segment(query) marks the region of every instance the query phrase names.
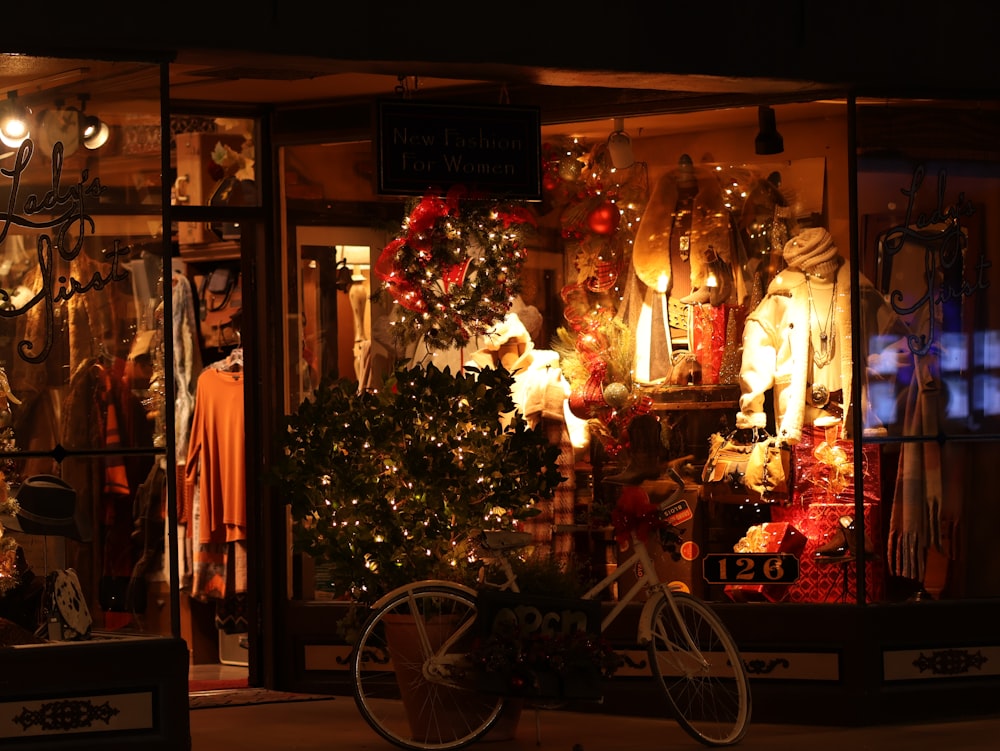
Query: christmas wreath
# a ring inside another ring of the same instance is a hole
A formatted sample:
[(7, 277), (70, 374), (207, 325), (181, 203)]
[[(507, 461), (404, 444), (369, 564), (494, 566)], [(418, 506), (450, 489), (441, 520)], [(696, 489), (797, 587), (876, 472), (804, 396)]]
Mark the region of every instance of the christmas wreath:
[(471, 199), (461, 188), (452, 190), (446, 197), (425, 196), (412, 207), (403, 224), (402, 232), (383, 249), (373, 269), (402, 311), (393, 324), (393, 335), (403, 344), (424, 341), (429, 349), (464, 347), (472, 337), (482, 334), (506, 316), (521, 285), (520, 274), (527, 256), (520, 237), (524, 224), (533, 223), (531, 214), (522, 206)]

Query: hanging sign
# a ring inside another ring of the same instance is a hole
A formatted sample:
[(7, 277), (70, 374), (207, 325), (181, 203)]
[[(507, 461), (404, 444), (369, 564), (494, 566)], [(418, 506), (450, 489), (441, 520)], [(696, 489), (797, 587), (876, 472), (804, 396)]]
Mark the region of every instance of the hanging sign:
[(445, 195), (450, 187), (460, 185), (488, 195), (530, 200), (541, 199), (541, 144), (540, 115), (537, 108), (474, 106), (413, 102), (406, 100), (387, 100), (378, 103), (376, 138), (378, 185), (379, 194), (423, 195), (429, 193)]

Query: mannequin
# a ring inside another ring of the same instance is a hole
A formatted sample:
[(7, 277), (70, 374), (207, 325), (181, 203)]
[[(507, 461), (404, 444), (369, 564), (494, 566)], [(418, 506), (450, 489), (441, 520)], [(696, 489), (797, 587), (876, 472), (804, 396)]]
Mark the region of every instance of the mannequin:
[[(801, 440), (803, 426), (814, 426), (819, 418), (838, 418), (845, 438), (849, 436), (853, 420), (851, 400), (853, 372), (850, 272), (827, 229), (810, 227), (792, 238), (782, 250), (787, 267), (773, 279), (763, 300), (748, 317), (744, 331), (740, 380), (742, 393), (736, 428), (766, 428), (769, 416), (764, 413), (764, 397), (769, 388), (774, 390), (774, 423), (779, 439), (793, 445)], [(892, 343), (886, 352), (865, 354), (869, 366), (876, 359), (905, 350), (906, 327), (865, 277), (860, 277), (862, 346), (883, 334)], [(862, 384), (863, 424), (866, 434), (885, 431), (868, 402), (867, 379)]]
[(360, 275), (354, 275), (352, 279), (352, 283), (348, 290), (348, 294), (353, 315), (354, 329), (354, 341), (358, 342), (368, 339), (367, 330), (367, 305), (370, 294), (370, 287), (367, 279)]
[[(744, 330), (740, 381), (742, 393), (736, 428), (771, 428), (780, 441), (791, 446), (795, 480), (789, 505), (771, 507), (771, 521), (788, 521), (809, 539), (801, 561), (801, 582), (789, 588), (789, 599), (823, 601), (831, 591), (830, 582), (837, 583), (840, 569), (829, 564), (849, 565), (863, 555), (868, 563), (867, 597), (878, 600), (885, 581), (871, 540), (882, 540), (879, 515), (881, 498), (879, 446), (865, 445), (862, 482), (865, 540), (858, 539), (854, 515), (854, 448), (850, 439), (854, 422), (853, 379), (859, 377), (864, 435), (884, 434), (885, 430), (869, 403), (869, 371), (896, 372), (874, 364), (884, 357), (905, 357), (907, 328), (866, 278), (859, 277), (860, 306), (859, 331), (852, 330), (851, 272), (826, 229), (810, 227), (787, 241), (781, 253), (787, 266), (772, 280), (762, 301), (748, 317)], [(857, 335), (867, 368), (854, 368), (852, 337)], [(872, 341), (892, 342), (885, 351), (874, 353), (867, 351)], [(773, 391), (773, 415), (765, 414), (765, 394)]]
[[(483, 347), (473, 352), (465, 362), (465, 366), (482, 369), (503, 367), (515, 377), (510, 393), (514, 404), (529, 426), (545, 433), (552, 444), (560, 447), (559, 465), (564, 478), (552, 500), (538, 503), (542, 514), (521, 523), (521, 529), (532, 532), (536, 544), (551, 544), (551, 551), (557, 558), (569, 560), (572, 553), (572, 533), (558, 531), (556, 525), (567, 525), (572, 522), (576, 488), (575, 471), (577, 456), (586, 449), (589, 441), (587, 421), (577, 418), (568, 407), (569, 385), (562, 373), (559, 356), (555, 350), (536, 349), (528, 331), (516, 313), (508, 313), (504, 319), (493, 326), (482, 337)], [(507, 413), (500, 418), (506, 424), (514, 413)]]
[(355, 273), (348, 291), (348, 295), (353, 315), (354, 329), (354, 355), (355, 373), (360, 388), (368, 387), (371, 373), (371, 341), (368, 331), (367, 314), (370, 295), (370, 285), (368, 279), (359, 273)]

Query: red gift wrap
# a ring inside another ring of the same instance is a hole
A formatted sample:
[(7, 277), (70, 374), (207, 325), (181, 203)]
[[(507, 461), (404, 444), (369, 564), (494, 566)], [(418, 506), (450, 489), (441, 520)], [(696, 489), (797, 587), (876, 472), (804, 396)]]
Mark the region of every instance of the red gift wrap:
[[(830, 443), (840, 460), (837, 467), (825, 463), (831, 456), (824, 431), (813, 426), (805, 426), (800, 442), (793, 447), (793, 474), (795, 488), (788, 506), (773, 505), (771, 509), (771, 521), (786, 521), (802, 531), (808, 541), (800, 561), (800, 578), (789, 587), (788, 600), (802, 602), (856, 602), (856, 562), (852, 560), (835, 560), (830, 557), (815, 558), (816, 551), (838, 534), (840, 517), (855, 517), (854, 466), (853, 442), (839, 438)], [(868, 444), (863, 447), (863, 500), (865, 537), (869, 540), (874, 553), (865, 559), (865, 600), (873, 603), (884, 598), (886, 582), (885, 564), (882, 548), (882, 521), (880, 499), (880, 446)], [(840, 487), (830, 482), (830, 478), (839, 471)]]
[[(793, 525), (786, 522), (769, 522), (751, 528), (746, 536), (737, 546), (737, 552), (772, 553), (790, 554), (801, 560), (808, 542), (806, 536)], [(795, 584), (781, 583), (766, 583), (762, 584), (750, 584), (728, 585), (724, 588), (726, 595), (736, 602), (764, 601), (778, 602), (789, 598), (790, 587)]]
[[(838, 533), (840, 517), (855, 517), (854, 503), (836, 503), (814, 502), (804, 506), (772, 507), (771, 512), (772, 519), (781, 519), (801, 530), (808, 540), (800, 558), (800, 574), (798, 580), (788, 586), (788, 600), (799, 602), (856, 602), (856, 561), (830, 562), (826, 559), (816, 559), (815, 551), (826, 544)], [(885, 561), (880, 549), (881, 531), (881, 516), (879, 504), (866, 502), (863, 506), (865, 534), (875, 552), (865, 560), (865, 598), (869, 603), (884, 599), (886, 582)], [(860, 553), (864, 547), (863, 541), (859, 540)]]

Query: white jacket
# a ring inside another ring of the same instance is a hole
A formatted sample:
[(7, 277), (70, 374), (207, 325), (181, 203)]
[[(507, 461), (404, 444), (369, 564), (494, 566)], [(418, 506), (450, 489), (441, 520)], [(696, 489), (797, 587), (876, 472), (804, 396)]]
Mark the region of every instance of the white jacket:
[[(785, 443), (794, 444), (801, 440), (803, 424), (807, 419), (807, 389), (811, 375), (810, 314), (806, 276), (800, 271), (785, 269), (771, 283), (763, 300), (748, 317), (744, 330), (740, 381), (742, 395), (736, 421), (737, 428), (766, 427), (768, 415), (764, 411), (766, 393), (773, 388), (774, 404), (774, 423), (777, 435)], [(874, 360), (883, 356), (879, 343), (888, 342), (886, 349), (895, 357), (912, 357), (900, 341), (908, 332), (884, 298), (865, 277), (860, 276), (861, 305), (862, 359), (870, 368)], [(839, 357), (843, 398), (845, 435), (850, 435), (853, 420), (850, 404), (853, 380), (853, 356), (850, 270), (845, 262), (838, 270), (834, 315), (838, 334), (834, 356)], [(861, 395), (865, 409), (863, 424), (866, 432), (882, 427), (868, 400), (867, 366), (862, 373)], [(874, 357), (869, 354), (873, 343), (880, 350)]]

